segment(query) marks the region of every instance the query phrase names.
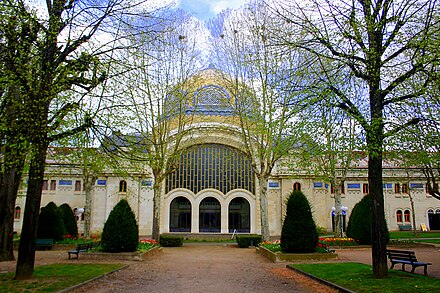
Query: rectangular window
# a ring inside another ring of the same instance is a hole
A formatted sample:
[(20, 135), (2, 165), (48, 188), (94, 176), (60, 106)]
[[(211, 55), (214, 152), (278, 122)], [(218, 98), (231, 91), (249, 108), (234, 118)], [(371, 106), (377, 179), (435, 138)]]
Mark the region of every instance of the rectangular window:
[(394, 188), (394, 192), (397, 194), (401, 192), (400, 188), (400, 184), (399, 183), (395, 183)]
[(345, 194), (345, 183), (343, 180), (341, 183), (341, 194)]
[(51, 180), (50, 183), (50, 190), (56, 190), (56, 180)]
[(368, 194), (369, 192), (369, 187), (368, 183), (364, 183), (363, 186), (363, 192), (364, 194)]
[(408, 194), (408, 184), (404, 183), (403, 183), (401, 187), (401, 192), (405, 194)]
[(75, 183), (75, 191), (81, 191), (81, 181), (80, 180), (76, 180)]
[(43, 191), (48, 190), (48, 180), (43, 180), (43, 184), (42, 189)]

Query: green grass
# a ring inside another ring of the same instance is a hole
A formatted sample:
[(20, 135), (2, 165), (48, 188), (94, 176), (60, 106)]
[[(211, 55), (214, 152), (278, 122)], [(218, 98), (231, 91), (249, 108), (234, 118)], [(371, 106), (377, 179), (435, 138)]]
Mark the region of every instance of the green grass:
[(440, 239), (431, 239), (429, 240), (414, 240), (415, 242), (424, 243), (433, 243), (440, 244)]
[(438, 232), (418, 232), (416, 237), (412, 231), (391, 231), (390, 234), (390, 239), (399, 239), (404, 238), (402, 239), (421, 238), (440, 238), (440, 233)]
[[(407, 273), (396, 270), (389, 270), (389, 276), (385, 279), (374, 279), (372, 273), (372, 267), (368, 265), (356, 263), (327, 263), (325, 264), (292, 264), (288, 266), (293, 267), (346, 288), (356, 292), (438, 292), (440, 285), (440, 279), (438, 279), (423, 275)], [(423, 271), (422, 267), (415, 270)]]
[(30, 280), (21, 281), (13, 280), (15, 273), (0, 274), (0, 292), (52, 292), (56, 292), (86, 281), (109, 272), (122, 268), (125, 265), (119, 264), (52, 264), (54, 265), (37, 266), (34, 271), (33, 278)]

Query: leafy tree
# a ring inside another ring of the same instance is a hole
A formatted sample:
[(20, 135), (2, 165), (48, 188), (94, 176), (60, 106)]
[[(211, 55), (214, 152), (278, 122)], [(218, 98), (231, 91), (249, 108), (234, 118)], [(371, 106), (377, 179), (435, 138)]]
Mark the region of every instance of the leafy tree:
[(110, 213), (108, 218), (104, 225), (101, 241), (102, 250), (108, 252), (131, 252), (136, 250), (139, 240), (139, 234), (138, 225), (133, 211), (128, 203), (125, 199), (122, 199), (113, 209)]
[(65, 226), (63, 221), (63, 217), (60, 211), (57, 206), (54, 202), (50, 202), (44, 207), (42, 209), (38, 219), (37, 238), (53, 239), (56, 241), (64, 240), (63, 239), (66, 232)]
[[(374, 240), (372, 245), (373, 275), (377, 278), (385, 278), (388, 273), (386, 253), (386, 235), (383, 228), (386, 224), (384, 213), (384, 203), (382, 183), (382, 156), (386, 138), (391, 137), (406, 127), (417, 124), (423, 117), (415, 116), (416, 110), (403, 123), (395, 124), (394, 119), (399, 113), (395, 113), (393, 108), (404, 103), (408, 108), (419, 103), (418, 97), (424, 95), (427, 89), (438, 76), (438, 68), (439, 52), (434, 41), (438, 36), (439, 27), (437, 1), (386, 0), (382, 1), (355, 1), (345, 2), (326, 0), (311, 0), (306, 2), (292, 1), (279, 3), (274, 9), (290, 25), (290, 29), (278, 31), (278, 39), (283, 47), (290, 47), (294, 50), (300, 49), (315, 56), (315, 63), (320, 69), (315, 72), (315, 82), (309, 86), (310, 90), (322, 93), (323, 89), (331, 91), (336, 98), (328, 102), (336, 107), (341, 108), (360, 124), (365, 134), (368, 156), (368, 174), (370, 193), (372, 197), (372, 231)], [(356, 89), (351, 85), (366, 89), (368, 93), (360, 98), (356, 93)]]
[(267, 190), (268, 180), (275, 166), (293, 147), (298, 126), (292, 118), (296, 110), (295, 103), (299, 93), (291, 88), (297, 86), (301, 81), (301, 77), (291, 74), (302, 61), (301, 56), (291, 52), (287, 53), (270, 46), (271, 31), (267, 29), (281, 24), (261, 2), (256, 1), (251, 3), (243, 10), (226, 12), (210, 23), (210, 28), (215, 55), (211, 58), (217, 67), (226, 73), (223, 78), (228, 85), (227, 89), (234, 97), (233, 105), (237, 119), (230, 119), (230, 123), (236, 123), (238, 135), (241, 139), (242, 149), (250, 160), (258, 181), (258, 187), (257, 192), (260, 205), (260, 213), (261, 233), (264, 240), (268, 240), (270, 235)]
[[(109, 0), (99, 5), (91, 1), (54, 0), (45, 2), (46, 11), (40, 11), (41, 19), (31, 12), (29, 3), (20, 0), (2, 1), (1, 10), (7, 12), (6, 17), (2, 13), (2, 30), (8, 33), (2, 35), (2, 56), (6, 56), (6, 62), (2, 61), (1, 66), (7, 66), (3, 80), (8, 94), (4, 95), (2, 90), (2, 105), (16, 105), (9, 108), (10, 118), (2, 118), (2, 135), (14, 133), (19, 134), (19, 144), (9, 139), (5, 148), (11, 148), (11, 155), (24, 150), (29, 162), (28, 181), (25, 209), (16, 270), (16, 279), (28, 279), (32, 277), (35, 257), (35, 239), (47, 151), (49, 144), (86, 129), (92, 125), (91, 113), (82, 113), (79, 120), (74, 124), (66, 125), (64, 119), (76, 111), (80, 111), (78, 106), (86, 101), (89, 93), (98, 88), (108, 76), (104, 73), (109, 69), (104, 64), (114, 61), (112, 52), (121, 47), (113, 46), (109, 43), (99, 47), (92, 45), (99, 41), (97, 35), (103, 32), (112, 36), (111, 40), (122, 40), (114, 25), (129, 12), (132, 18), (142, 1), (123, 1)], [(14, 164), (9, 164), (1, 183), (11, 190), (15, 189), (17, 178), (21, 176), (23, 157), (17, 157)], [(6, 197), (2, 194), (2, 210), (14, 206), (15, 198), (10, 191)], [(10, 217), (10, 210), (0, 215)], [(2, 250), (7, 247), (2, 244)], [(13, 241), (8, 238), (4, 241)], [(20, 110), (17, 105), (25, 110)]]
[(200, 54), (197, 48), (197, 34), (201, 29), (201, 24), (193, 19), (190, 15), (181, 10), (167, 10), (157, 14), (158, 18), (144, 24), (150, 29), (132, 38), (133, 49), (129, 51), (124, 61), (125, 66), (133, 66), (124, 78), (126, 85), (123, 97), (119, 104), (122, 113), (131, 119), (123, 119), (129, 124), (122, 126), (133, 135), (118, 135), (118, 139), (130, 148), (119, 148), (117, 153), (132, 163), (131, 167), (141, 174), (146, 174), (145, 165), (150, 168), (153, 175), (153, 220), (152, 235), (153, 239), (159, 240), (160, 234), (160, 219), (163, 183), (167, 175), (174, 171), (181, 154), (183, 140), (187, 140), (190, 135), (188, 129), (193, 120), (187, 106), (191, 99), (190, 93), (194, 90), (193, 86), (197, 77), (192, 76), (198, 67), (198, 58)]
[[(372, 236), (371, 221), (372, 213), (371, 215), (372, 201), (372, 197), (369, 195), (367, 195), (362, 198), (362, 200), (355, 205), (350, 216), (347, 229), (347, 237), (355, 239), (361, 244), (369, 245), (372, 244)], [(390, 241), (389, 240), (389, 235), (387, 227), (385, 225), (383, 233), (386, 235), (386, 242)]]
[(64, 224), (65, 229), (65, 233), (68, 234), (73, 237), (78, 237), (78, 229), (76, 219), (72, 209), (71, 208), (67, 203), (63, 203), (58, 209)]
[(284, 252), (293, 253), (302, 253), (315, 252), (318, 241), (318, 234), (312, 213), (310, 204), (304, 194), (300, 191), (293, 191), (287, 201), (286, 216), (285, 216), (281, 233), (281, 247)]

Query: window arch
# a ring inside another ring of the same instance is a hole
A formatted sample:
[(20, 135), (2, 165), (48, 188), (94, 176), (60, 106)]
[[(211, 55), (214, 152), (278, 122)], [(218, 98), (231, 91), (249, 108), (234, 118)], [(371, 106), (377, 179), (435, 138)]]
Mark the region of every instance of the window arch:
[(196, 194), (200, 191), (209, 188), (217, 189), (225, 194), (234, 189), (245, 189), (253, 193), (255, 189), (254, 174), (249, 158), (241, 151), (232, 147), (218, 144), (201, 144), (192, 146), (182, 153), (178, 166), (175, 171), (166, 177), (166, 193), (176, 188), (185, 188), (190, 190)]
[(295, 182), (293, 186), (293, 190), (296, 191), (301, 191), (301, 184), (299, 182)]
[(409, 210), (405, 210), (404, 213), (404, 221), (406, 222), (410, 222), (410, 218), (411, 214)]
[(250, 207), (249, 203), (246, 199), (241, 197), (237, 197), (230, 202), (228, 210), (229, 212), (228, 221), (229, 219), (229, 233), (237, 232), (242, 233), (250, 233)]
[(186, 198), (181, 196), (173, 199), (170, 205), (170, 232), (191, 232), (191, 213), (192, 209), (190, 201)]
[(403, 215), (402, 210), (397, 210), (396, 213), (396, 221), (399, 223), (403, 222)]
[(214, 232), (219, 233), (221, 230), (221, 207), (220, 203), (216, 198), (212, 197), (207, 197), (201, 201), (199, 208), (199, 232)]
[(127, 184), (125, 180), (121, 180), (119, 184), (119, 192), (127, 192)]
[(17, 220), (21, 218), (21, 207), (17, 206), (15, 208), (14, 219), (18, 219)]

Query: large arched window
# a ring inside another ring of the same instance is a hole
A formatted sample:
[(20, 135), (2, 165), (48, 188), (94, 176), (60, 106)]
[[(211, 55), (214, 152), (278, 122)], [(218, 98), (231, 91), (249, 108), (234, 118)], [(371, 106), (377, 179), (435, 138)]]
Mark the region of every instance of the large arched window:
[(177, 197), (171, 202), (170, 207), (170, 232), (191, 232), (191, 204), (189, 200), (184, 197)]
[(250, 233), (250, 206), (248, 201), (243, 198), (239, 197), (232, 200), (229, 205), (229, 225), (228, 223), (230, 233), (238, 232), (239, 233)]
[(201, 145), (196, 145), (189, 148), (182, 154), (178, 166), (175, 171), (166, 178), (166, 193), (176, 188), (185, 188), (190, 190), (195, 193), (207, 188), (213, 188), (218, 190), (225, 194), (234, 189), (245, 189), (254, 194), (254, 173), (251, 166), (250, 160), (240, 151), (234, 148), (228, 146), (216, 144), (205, 144)]
[(218, 200), (212, 197), (204, 198), (200, 204), (199, 211), (199, 232), (217, 232), (217, 233), (221, 231), (221, 208), (220, 204)]

